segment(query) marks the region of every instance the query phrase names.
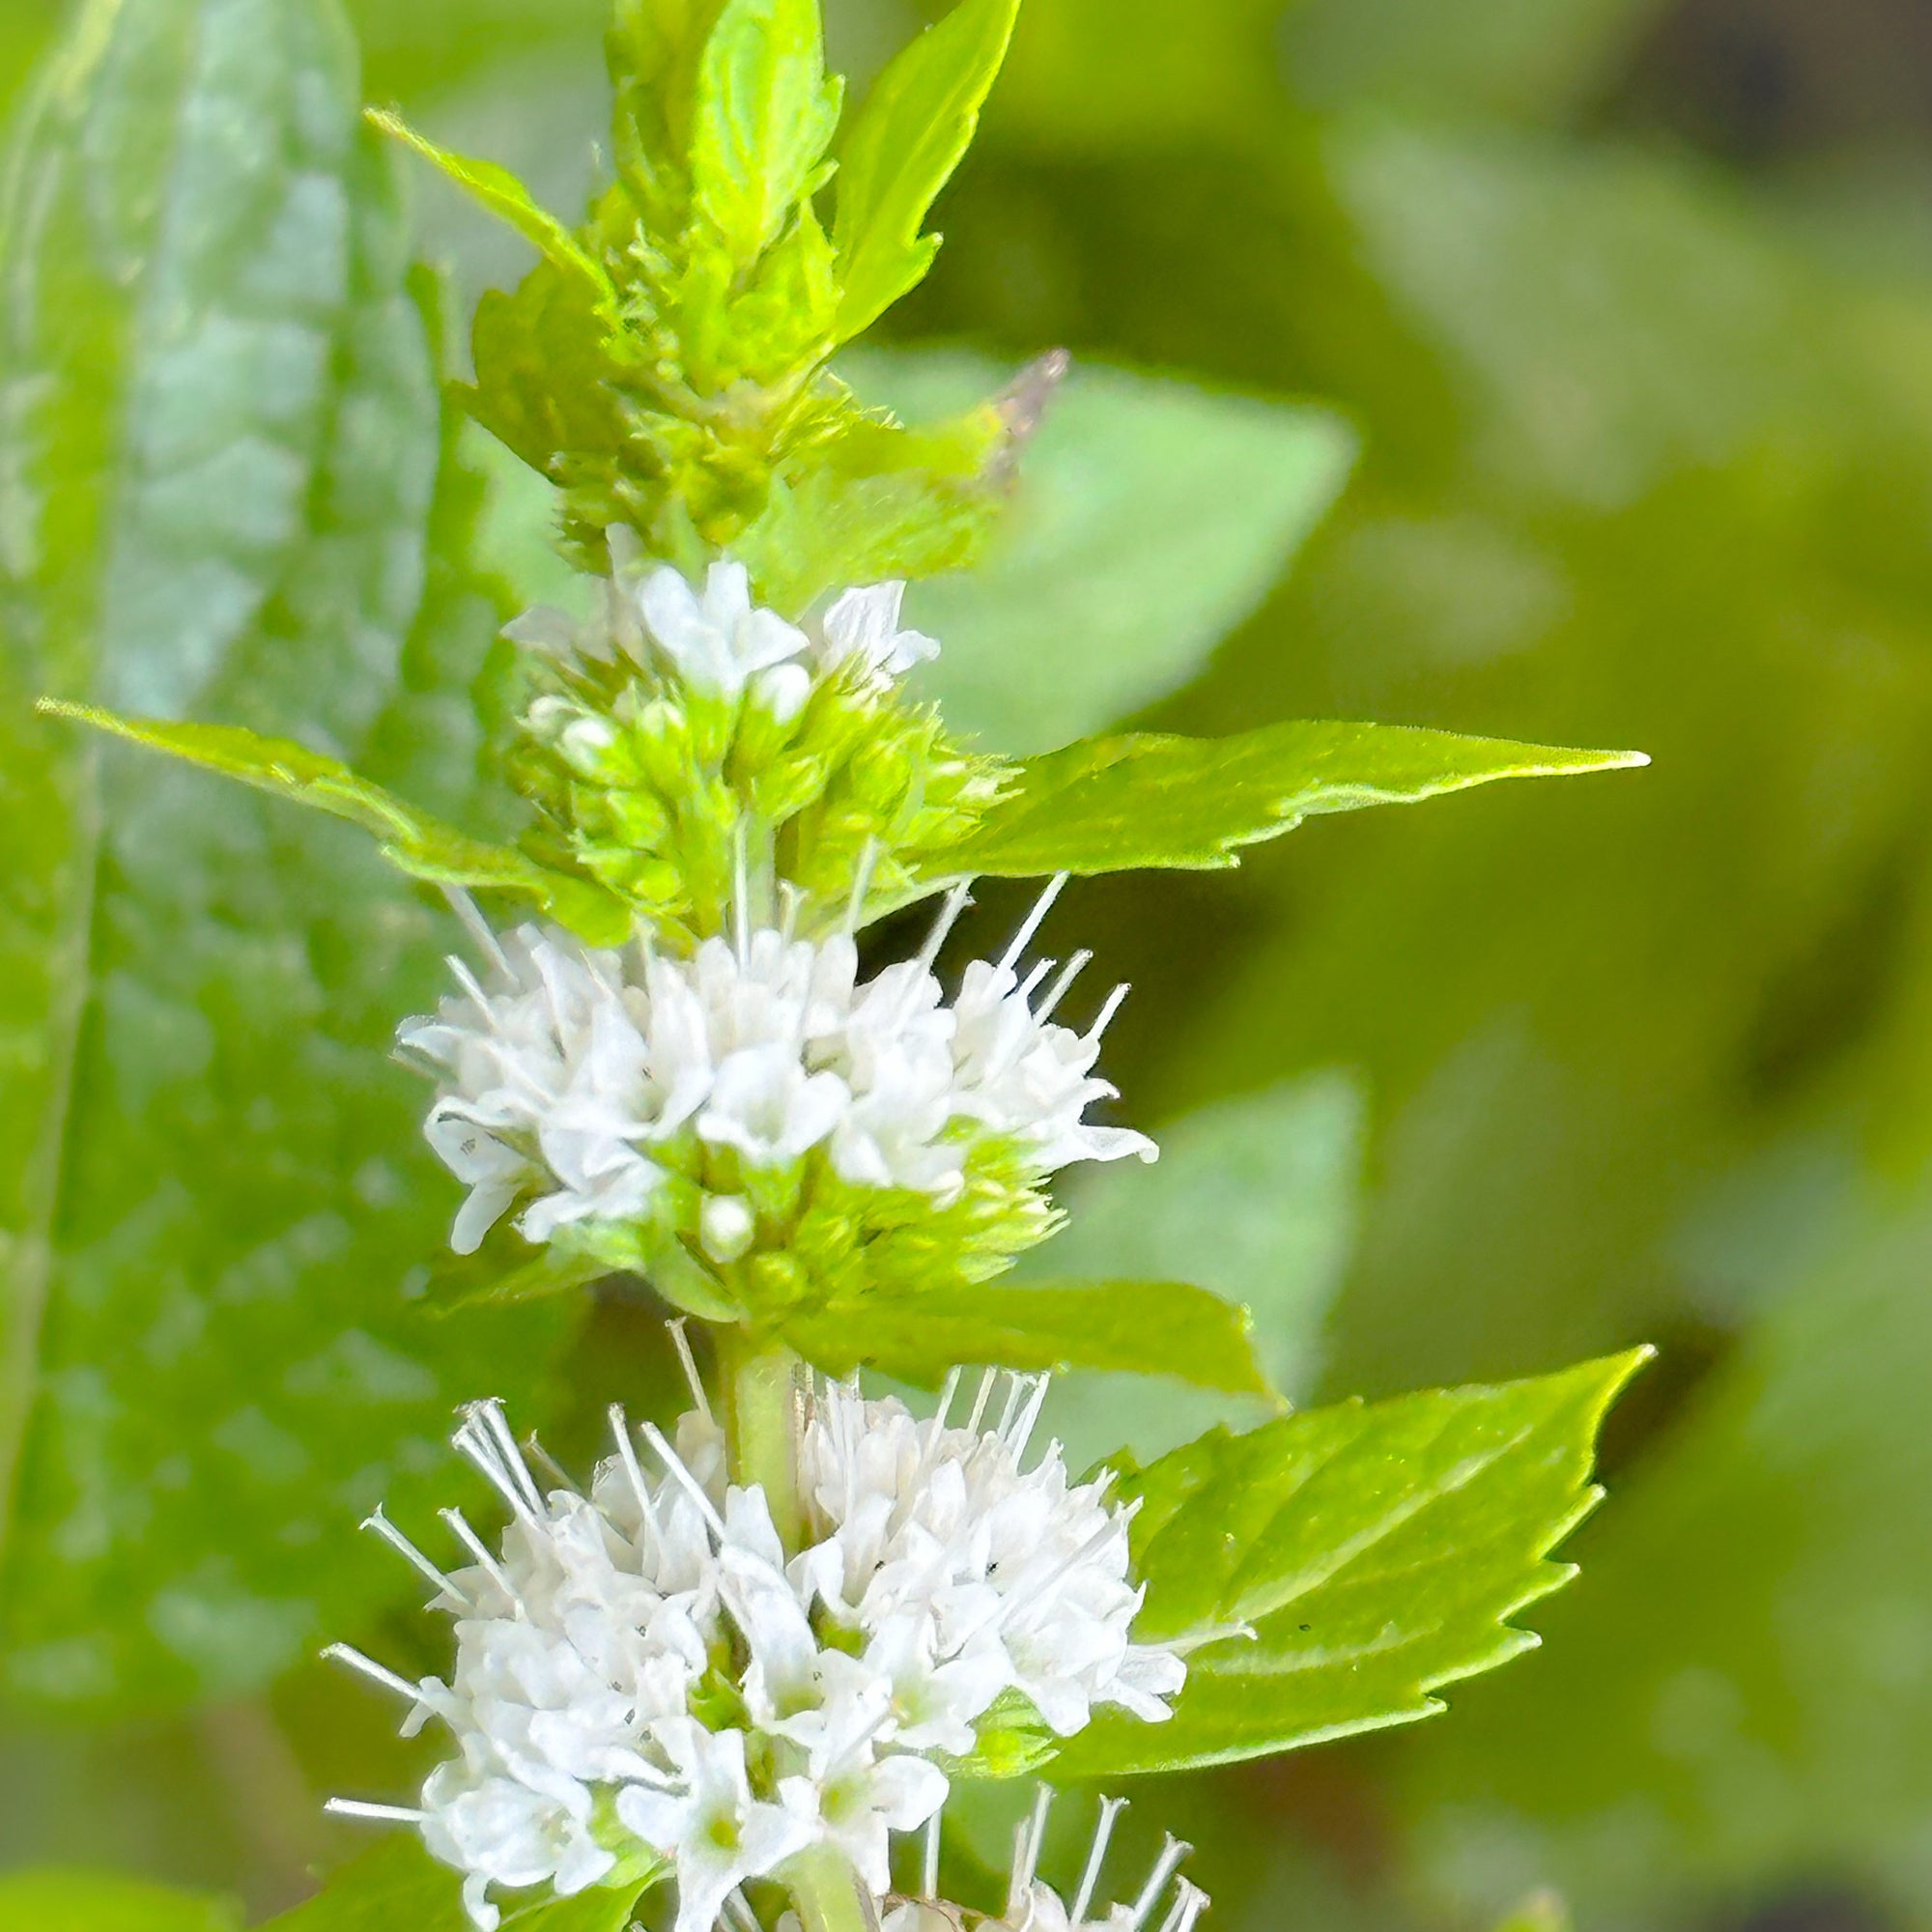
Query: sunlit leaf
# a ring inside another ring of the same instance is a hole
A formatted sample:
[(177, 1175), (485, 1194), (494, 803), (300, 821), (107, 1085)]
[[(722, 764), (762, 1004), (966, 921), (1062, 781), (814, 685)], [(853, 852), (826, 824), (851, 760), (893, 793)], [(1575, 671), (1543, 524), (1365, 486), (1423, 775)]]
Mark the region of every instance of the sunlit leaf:
[(842, 289), (838, 323), (840, 340), (857, 335), (924, 276), (941, 240), (922, 233), (925, 216), (971, 143), (981, 107), (1005, 55), (1020, 0), (962, 0), (952, 13), (906, 46), (879, 76), (841, 146), (835, 236)]
[(1555, 776), (1642, 765), (1642, 753), (1570, 750), (1368, 724), (1295, 721), (1223, 739), (1193, 739), (1144, 733), (1087, 741), (1023, 764), (1013, 784), (960, 845), (923, 858), (926, 875), (1032, 876), (1063, 871), (1083, 874), (1146, 867), (1216, 868), (1233, 866), (1239, 848), (1292, 830), (1309, 815), (1422, 800), (1501, 779)]
[(358, 825), (381, 839), (384, 856), (413, 877), (445, 885), (500, 891), (533, 899), (556, 920), (597, 945), (621, 943), (633, 923), (627, 907), (594, 884), (548, 869), (510, 847), (488, 845), (449, 827), (355, 774), (345, 765), (288, 739), (270, 738), (238, 726), (127, 719), (94, 707), (47, 699), (40, 709), (97, 726), (115, 735)]
[(582, 278), (600, 300), (612, 298), (609, 281), (602, 268), (565, 225), (536, 203), (523, 183), (507, 169), (492, 161), (462, 156), (434, 143), (388, 110), (370, 108), (364, 114), (372, 126), (426, 159), (496, 215), (516, 229), (556, 267)]
[(691, 169), (695, 205), (736, 261), (750, 262), (772, 243), (813, 180), (838, 121), (842, 85), (825, 74), (818, 0), (726, 0), (700, 59), (693, 116)]
[(1144, 1469), (1123, 1472), (1120, 1493), (1141, 1504), (1132, 1528), (1135, 1562), (1148, 1593), (1137, 1634), (1191, 1646), (1187, 1680), (1169, 1722), (1149, 1724), (1108, 1713), (1070, 1742), (1054, 1775), (1085, 1776), (1178, 1768), (1248, 1757), (1422, 1718), (1442, 1709), (1439, 1688), (1496, 1666), (1538, 1641), (1509, 1620), (1575, 1574), (1549, 1553), (1600, 1498), (1589, 1481), (1598, 1427), (1610, 1401), (1646, 1356), (1642, 1350), (1522, 1382), (1437, 1391), (1295, 1413), (1239, 1436), (1218, 1430)]

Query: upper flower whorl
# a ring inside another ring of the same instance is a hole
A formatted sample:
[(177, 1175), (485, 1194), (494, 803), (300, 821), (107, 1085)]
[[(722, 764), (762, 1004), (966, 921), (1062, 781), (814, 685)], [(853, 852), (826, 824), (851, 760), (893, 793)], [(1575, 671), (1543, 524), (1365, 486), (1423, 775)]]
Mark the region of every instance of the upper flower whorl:
[(452, 1246), (465, 1253), (521, 1198), (520, 1230), (536, 1242), (574, 1223), (645, 1220), (669, 1206), (707, 1259), (727, 1265), (753, 1245), (758, 1208), (744, 1178), (820, 1164), (850, 1189), (911, 1190), (943, 1205), (960, 1196), (977, 1147), (998, 1142), (1033, 1182), (1072, 1162), (1155, 1154), (1146, 1136), (1087, 1122), (1087, 1109), (1115, 1091), (1092, 1071), (1118, 994), (1084, 1034), (1050, 1019), (1081, 959), (1048, 984), (1046, 963), (1021, 978), (1012, 960), (972, 963), (951, 1004), (926, 959), (895, 965), (861, 982), (856, 945), (844, 934), (810, 943), (768, 929), (702, 943), (693, 958), (588, 949), (562, 933), (526, 925), (497, 941), (492, 987), (459, 968), (465, 991), (399, 1030), (400, 1046), (440, 1077), (425, 1131), (440, 1156), (471, 1190), (453, 1230)]

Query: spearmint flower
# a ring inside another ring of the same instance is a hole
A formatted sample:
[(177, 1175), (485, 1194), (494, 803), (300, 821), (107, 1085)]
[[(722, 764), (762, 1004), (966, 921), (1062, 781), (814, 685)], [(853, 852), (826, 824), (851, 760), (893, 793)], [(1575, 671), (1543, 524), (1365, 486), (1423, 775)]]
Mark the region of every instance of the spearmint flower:
[(905, 587), (900, 581), (847, 590), (831, 605), (813, 631), (813, 656), (822, 667), (834, 670), (850, 665), (874, 679), (889, 681), (904, 675), (920, 663), (935, 659), (941, 652), (937, 641), (918, 632), (901, 629), (899, 621)]
[(1179, 1658), (1128, 1635), (1141, 1598), (1127, 1577), (1126, 1509), (1104, 1501), (1105, 1481), (1069, 1487), (1057, 1444), (1024, 1466), (1045, 1378), (1009, 1378), (997, 1428), (979, 1427), (1000, 1384), (987, 1377), (966, 1426), (949, 1425), (956, 1375), (936, 1416), (919, 1423), (896, 1402), (869, 1403), (837, 1383), (817, 1389), (800, 1448), (808, 1505), (804, 1548), (782, 1546), (760, 1489), (726, 1484), (721, 1435), (702, 1406), (680, 1420), (674, 1444), (647, 1424), (641, 1434), (659, 1474), (649, 1475), (630, 1429), (614, 1411), (615, 1450), (587, 1488), (540, 1488), (496, 1404), (470, 1407), (454, 1440), (497, 1491), (511, 1520), (494, 1550), (457, 1510), (443, 1515), (469, 1561), (445, 1573), (379, 1512), (370, 1523), (432, 1586), (431, 1605), (454, 1618), (457, 1656), (449, 1677), (410, 1682), (345, 1645), (330, 1651), (406, 1700), (406, 1735), (436, 1719), (456, 1741), (412, 1807), (336, 1801), (337, 1811), (415, 1824), (433, 1855), (463, 1872), (466, 1907), (482, 1932), (500, 1918), (494, 1892), (543, 1886), (563, 1896), (616, 1877), (668, 1868), (680, 1888), (676, 1932), (708, 1932), (738, 1887), (818, 1844), (838, 1850), (879, 1896), (889, 1891), (891, 1840), (934, 1819), (950, 1791), (950, 1766), (975, 1749), (978, 1723), (1021, 1699), (1065, 1734), (1104, 1701), (1157, 1719), (1185, 1677)]
[(826, 1390), (804, 1435), (801, 1484), (823, 1535), (793, 1568), (837, 1626), (863, 1635), (866, 1661), (890, 1687), (900, 1721), (932, 1747), (964, 1755), (974, 1724), (1003, 1691), (1018, 1691), (1062, 1737), (1085, 1728), (1095, 1703), (1117, 1703), (1147, 1721), (1162, 1720), (1186, 1673), (1181, 1659), (1162, 1647), (1133, 1644), (1128, 1632), (1143, 1598), (1129, 1580), (1128, 1525), (1133, 1511), (1104, 1500), (1112, 1476), (1071, 1485), (1057, 1442), (1029, 1469), (1023, 1461), (1047, 1386), (1045, 1378), (1010, 1379), (999, 1425), (985, 1432), (980, 1426), (994, 1382), (989, 1377), (965, 1426), (948, 1427), (953, 1382), (933, 1418), (918, 1422), (897, 1400), (867, 1402), (837, 1383)]
[(455, 966), (464, 991), (400, 1030), (400, 1046), (440, 1081), (425, 1128), (432, 1147), (470, 1191), (452, 1231), (452, 1247), (465, 1254), (519, 1201), (518, 1228), (531, 1242), (572, 1238), (616, 1266), (703, 1268), (728, 1307), (769, 1313), (866, 1288), (865, 1270), (895, 1269), (889, 1285), (991, 1274), (1053, 1227), (1043, 1183), (1070, 1162), (1155, 1156), (1145, 1135), (1089, 1122), (1087, 1110), (1116, 1091), (1093, 1070), (1121, 988), (1081, 1034), (1052, 1020), (1086, 957), (1054, 976), (1048, 961), (1021, 976), (1017, 964), (1037, 914), (999, 963), (974, 962), (952, 1004), (930, 965), (964, 895), (955, 893), (923, 955), (861, 982), (853, 939), (794, 940), (772, 928), (704, 942), (688, 960), (649, 950), (597, 951), (532, 925), (493, 940), (492, 985)]
[(905, 583), (895, 581), (847, 588), (803, 628), (753, 603), (746, 566), (728, 558), (711, 565), (699, 589), (669, 564), (643, 569), (634, 533), (620, 526), (608, 532), (614, 571), (601, 582), (598, 608), (586, 622), (549, 606), (534, 607), (507, 626), (505, 636), (561, 660), (610, 668), (626, 660), (639, 670), (658, 667), (701, 693), (735, 697), (762, 675), (786, 668), (781, 690), (799, 695), (770, 708), (793, 715), (812, 675), (851, 669), (867, 680), (889, 682), (940, 654), (937, 640), (899, 625)]

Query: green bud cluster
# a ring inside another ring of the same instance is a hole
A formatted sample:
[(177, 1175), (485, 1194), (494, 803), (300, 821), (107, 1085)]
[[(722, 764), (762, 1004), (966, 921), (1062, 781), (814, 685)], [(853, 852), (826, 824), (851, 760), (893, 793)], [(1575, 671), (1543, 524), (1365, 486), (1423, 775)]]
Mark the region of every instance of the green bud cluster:
[(551, 1243), (566, 1264), (580, 1259), (601, 1270), (637, 1273), (675, 1305), (705, 1320), (775, 1331), (799, 1319), (855, 1310), (877, 1297), (900, 1298), (992, 1279), (1061, 1226), (1064, 1217), (1043, 1193), (1045, 1175), (1027, 1149), (1009, 1137), (982, 1136), (965, 1148), (963, 1187), (943, 1203), (921, 1191), (856, 1185), (839, 1177), (822, 1148), (780, 1168), (760, 1168), (688, 1132), (652, 1147), (651, 1158), (668, 1170), (643, 1216), (626, 1221), (589, 1221), (559, 1231)]
[(927, 891), (913, 871), (913, 855), (957, 841), (999, 795), (1010, 766), (963, 749), (946, 733), (935, 707), (905, 702), (894, 688), (856, 666), (820, 675), (796, 709), (778, 705), (755, 681), (736, 696), (701, 691), (675, 677), (652, 677), (622, 658), (613, 663), (533, 656), (509, 771), (540, 817), (526, 843), (542, 863), (586, 874), (630, 906), (668, 945), (686, 948), (724, 928), (742, 891), (769, 892), (780, 903), (748, 908), (762, 923), (776, 923), (789, 901), (793, 928), (807, 936), (851, 918), (871, 916)]

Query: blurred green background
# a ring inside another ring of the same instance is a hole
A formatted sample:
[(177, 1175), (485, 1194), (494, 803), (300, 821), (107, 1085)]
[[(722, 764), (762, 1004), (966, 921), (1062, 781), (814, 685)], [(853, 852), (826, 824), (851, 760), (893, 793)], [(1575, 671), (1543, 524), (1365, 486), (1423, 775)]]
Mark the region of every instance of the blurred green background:
[[(1573, 1544), (1583, 1578), (1534, 1615), (1547, 1645), (1420, 1727), (1147, 1794), (1191, 1838), (1223, 1927), (1487, 1928), (1552, 1886), (1584, 1927), (1828, 1932), (1932, 1925), (1932, 4), (1892, 0), (1031, 0), (980, 144), (944, 205), (939, 268), (885, 332), (1013, 365), (1048, 347), (1220, 393), (1118, 414), (1049, 466), (1068, 515), (1127, 473), (1147, 540), (1122, 543), (1112, 511), (1012, 576), (1077, 729), (1118, 714), (1202, 731), (1295, 715), (1357, 717), (1652, 753), (1652, 771), (1316, 823), (1230, 875), (1113, 881), (1072, 893), (1056, 923), (1135, 984), (1107, 1068), (1173, 1156), (1139, 1196), (1109, 1175), (1061, 1253), (1081, 1269), (1130, 1252), (1257, 1300), (1277, 1366), (1301, 1397), (1527, 1373), (1642, 1339), (1663, 1352), (1614, 1421), (1607, 1505)], [(11, 1549), (0, 1861), (104, 1863), (278, 1905), (352, 1841), (316, 1821), (320, 1793), (400, 1788), (406, 1760), (379, 1707), (303, 1663), (318, 1630), (256, 1622), (258, 1669), (189, 1617), (229, 1585), (209, 1574), (78, 1691), (60, 1639), (140, 1596), (139, 1577), (91, 1563), (83, 1497), (110, 1523), (152, 1515), (125, 1469), (30, 1445), (25, 1495), (69, 1497)], [(455, 147), (502, 158), (567, 210), (593, 177), (603, 121), (598, 0), (361, 0), (362, 88)], [(298, 1122), (306, 1150), (412, 1131), (414, 1090), (376, 1057), (388, 1019), (434, 986), (440, 934), (410, 894), (364, 932), (321, 929), (319, 862), (362, 881), (349, 844), (270, 819), (280, 889), (205, 916), (300, 923), (324, 992), (354, 979), (368, 1016), (342, 1030), (374, 1099), (352, 1120), (326, 1097)], [(84, 1440), (89, 1359), (159, 1358), (112, 1299), (113, 1267), (152, 1277), (160, 1237), (116, 1220), (116, 1248), (56, 1316), (70, 1434)], [(325, 1309), (301, 1343), (315, 1402), (391, 1381), (433, 1417), (466, 1370), (412, 1365), (410, 1337)], [(420, 176), (407, 179), (414, 251), (448, 268), (458, 306), (521, 270), (520, 247)], [(649, 1342), (648, 1313), (612, 1301), (575, 1345), (554, 1333), (547, 1396), (566, 1440)], [(1300, 494), (1273, 504), (1236, 393), (1331, 411)], [(1094, 1382), (1065, 1391), (1062, 1428), (1082, 1444), (1188, 1426), (1179, 1406)], [(377, 738), (395, 766), (471, 757), (418, 663)], [(895, 0), (826, 0), (836, 58), (861, 78), (927, 14)], [(492, 468), (483, 565), (540, 585), (530, 497)], [(348, 1585), (329, 1633), (418, 1645), (397, 1579)], [(406, 1231), (379, 1257), (306, 1250), (290, 1268), (340, 1267), (371, 1310), (393, 1301)], [(59, 10), (4, 0), (0, 91), (21, 84)], [(213, 1140), (294, 1130), (295, 1116), (252, 1114), (246, 1066), (211, 1088)], [(345, 1565), (354, 1484), (280, 1552), (290, 1567)], [(1160, 489), (1186, 462), (1189, 497), (1257, 543), (1186, 548)], [(294, 1454), (263, 1405), (221, 1417), (252, 1468)], [(285, 652), (260, 709), (285, 729), (312, 673)], [(186, 1271), (169, 1292), (190, 1327), (235, 1285)], [(479, 589), (451, 645), (473, 675), (495, 621)], [(957, 357), (880, 360), (881, 382), (944, 384)], [(1295, 548), (1353, 436), (1358, 458), (1333, 508)], [(276, 1342), (247, 1329), (228, 1365), (243, 1380)], [(156, 850), (154, 904), (192, 898)], [(144, 1679), (149, 1638), (193, 1667)], [(1166, 644), (1131, 636), (1140, 609), (1167, 613)], [(426, 1423), (415, 1476), (447, 1486)], [(241, 1484), (229, 1526), (270, 1506)], [(164, 917), (127, 946), (178, 945)]]

